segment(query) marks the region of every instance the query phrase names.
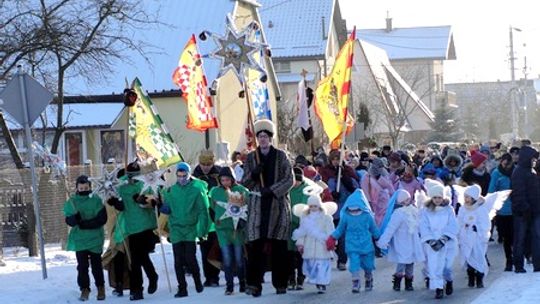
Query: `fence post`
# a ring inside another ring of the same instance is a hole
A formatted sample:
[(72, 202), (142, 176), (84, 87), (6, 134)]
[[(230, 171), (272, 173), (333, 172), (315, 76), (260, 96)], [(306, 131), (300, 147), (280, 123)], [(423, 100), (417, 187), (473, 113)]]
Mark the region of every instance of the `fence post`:
[(27, 241), (29, 253), (29, 256), (34, 257), (38, 256), (38, 252), (36, 240), (35, 217), (34, 212), (33, 205), (34, 204), (29, 202), (26, 206), (26, 211), (28, 227)]

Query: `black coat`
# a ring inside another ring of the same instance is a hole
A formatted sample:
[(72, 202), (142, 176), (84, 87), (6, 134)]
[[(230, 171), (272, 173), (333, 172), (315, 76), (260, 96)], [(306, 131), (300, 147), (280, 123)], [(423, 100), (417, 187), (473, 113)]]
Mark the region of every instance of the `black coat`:
[(511, 176), (511, 189), (512, 211), (514, 215), (522, 216), (526, 213), (532, 212), (534, 214), (540, 213), (540, 185), (535, 171), (532, 167), (531, 159), (538, 158), (539, 154), (535, 149), (525, 145), (519, 152), (519, 160), (517, 165)]
[(488, 171), (486, 169), (483, 175), (478, 175), (474, 172), (474, 168), (471, 163), (464, 168), (462, 173), (461, 180), (464, 182), (469, 186), (470, 186), (474, 184), (478, 184), (481, 188), (481, 195), (483, 196), (487, 195), (488, 190), (491, 178), (491, 177)]

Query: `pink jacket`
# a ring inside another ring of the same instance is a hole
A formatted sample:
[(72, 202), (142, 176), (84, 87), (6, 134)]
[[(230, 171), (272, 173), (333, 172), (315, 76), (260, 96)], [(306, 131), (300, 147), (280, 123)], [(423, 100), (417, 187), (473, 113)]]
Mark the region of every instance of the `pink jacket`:
[(385, 215), (388, 205), (389, 199), (393, 194), (395, 190), (392, 184), (386, 176), (382, 176), (377, 179), (369, 174), (365, 174), (361, 182), (361, 187), (367, 198), (375, 215), (375, 222), (379, 227)]

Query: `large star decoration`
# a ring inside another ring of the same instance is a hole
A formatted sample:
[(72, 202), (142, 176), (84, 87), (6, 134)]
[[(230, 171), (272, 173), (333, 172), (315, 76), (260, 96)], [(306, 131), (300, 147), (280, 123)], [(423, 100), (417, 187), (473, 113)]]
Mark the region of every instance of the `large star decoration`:
[(217, 201), (216, 203), (220, 206), (225, 209), (225, 213), (220, 217), (220, 220), (223, 220), (227, 218), (232, 218), (235, 231), (237, 229), (238, 223), (241, 219), (246, 220), (247, 220), (247, 204), (240, 205), (235, 203)]
[(38, 143), (34, 141), (32, 145), (37, 157), (41, 158), (43, 160), (45, 168), (54, 170), (54, 177), (65, 176), (67, 170), (65, 161), (61, 157), (56, 154), (52, 154), (49, 150), (45, 148)]
[(103, 200), (107, 200), (111, 197), (119, 197), (118, 191), (118, 187), (126, 183), (126, 181), (122, 181), (117, 178), (117, 173), (122, 168), (118, 167), (110, 172), (106, 169), (104, 169), (104, 175), (98, 178), (88, 178), (94, 185), (93, 190), (91, 196), (96, 195), (100, 196)]
[(144, 193), (147, 189), (150, 189), (154, 192), (152, 193), (157, 195), (159, 187), (162, 186), (166, 186), (166, 184), (165, 180), (161, 178), (163, 175), (168, 169), (163, 169), (161, 170), (153, 171), (143, 175), (140, 175), (133, 178), (140, 181), (142, 181), (144, 184), (140, 194)]
[(229, 16), (227, 20), (226, 31), (225, 36), (221, 36), (210, 32), (205, 31), (205, 33), (210, 34), (214, 39), (218, 47), (209, 56), (220, 59), (222, 62), (218, 78), (224, 75), (228, 70), (232, 70), (239, 79), (241, 83), (245, 83), (245, 69), (247, 68), (259, 71), (262, 75), (266, 75), (266, 71), (254, 57), (254, 54), (263, 50), (269, 46), (259, 42), (249, 41), (254, 34), (254, 31), (257, 27), (255, 23), (248, 25), (244, 30), (240, 32), (236, 30)]

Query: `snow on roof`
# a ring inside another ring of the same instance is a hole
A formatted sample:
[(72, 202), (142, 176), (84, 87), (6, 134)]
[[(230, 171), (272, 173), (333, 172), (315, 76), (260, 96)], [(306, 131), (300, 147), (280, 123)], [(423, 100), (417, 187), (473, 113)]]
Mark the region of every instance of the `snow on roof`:
[(452, 31), (450, 26), (435, 26), (431, 27), (394, 28), (389, 33), (384, 29), (358, 29), (356, 33), (358, 39), (365, 41), (385, 50), (390, 60), (407, 59), (444, 59), (442, 60), (456, 59)]
[(263, 28), (268, 41), (271, 46), (273, 57), (295, 57), (324, 56), (326, 51), (328, 33), (333, 12), (334, 0), (296, 0), (292, 1), (274, 0), (259, 0), (262, 6), (259, 10), (263, 24)]
[[(63, 115), (64, 122), (67, 122), (66, 128), (78, 128), (101, 127), (109, 127), (121, 112), (124, 106), (123, 103), (69, 103), (64, 104)], [(49, 104), (44, 112), (47, 119), (47, 128), (54, 128), (56, 125), (56, 121), (58, 108), (58, 104)], [(12, 130), (23, 129), (8, 113), (4, 112), (9, 130)], [(33, 128), (39, 129), (43, 128), (43, 124), (39, 118), (34, 123)]]

